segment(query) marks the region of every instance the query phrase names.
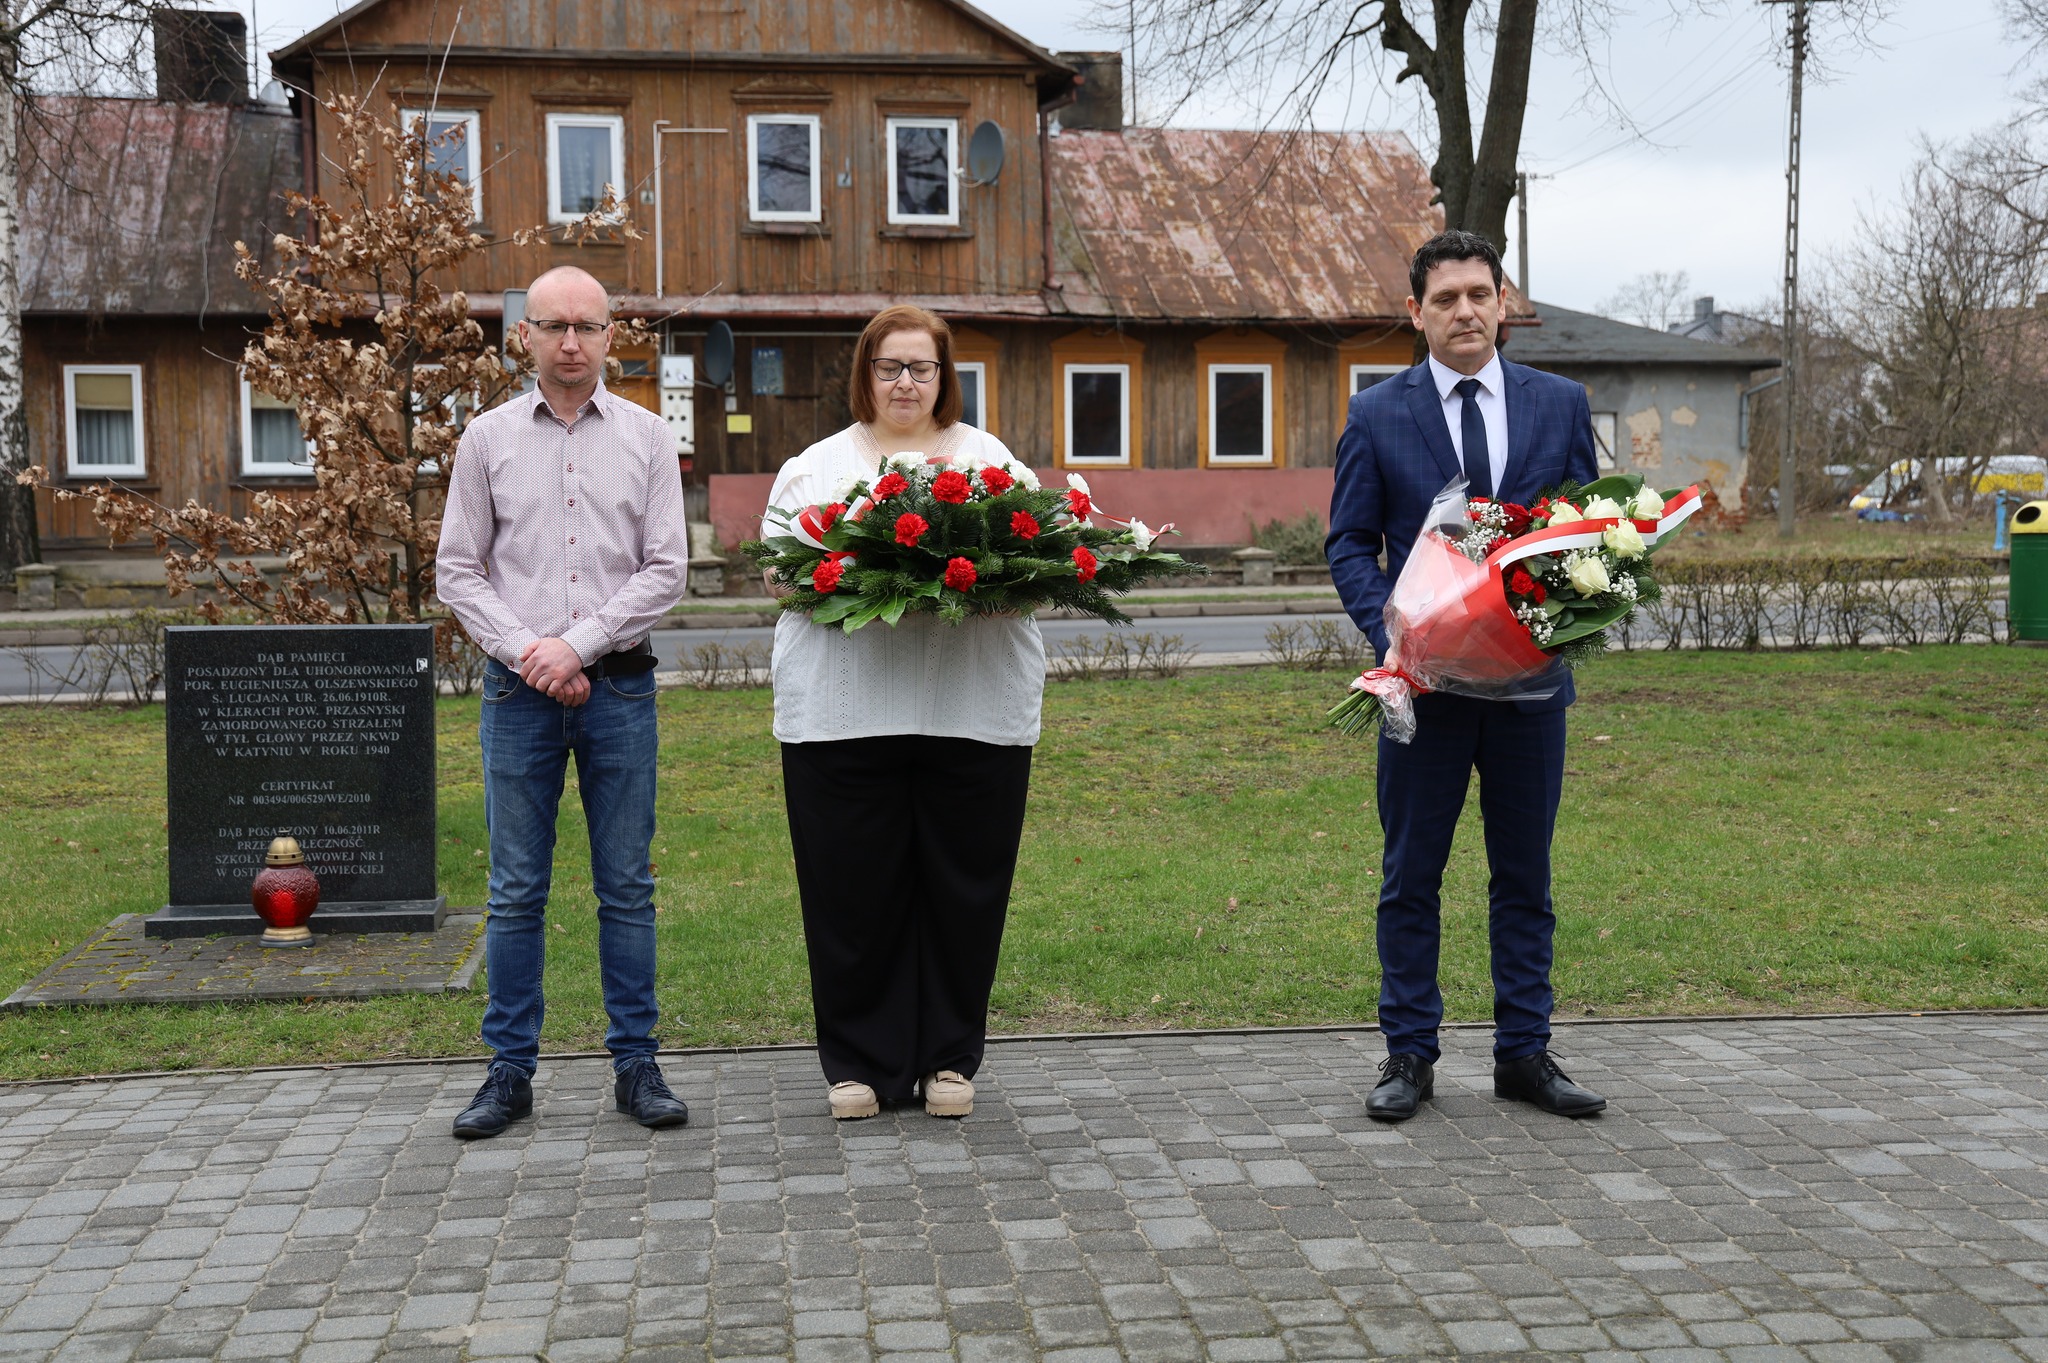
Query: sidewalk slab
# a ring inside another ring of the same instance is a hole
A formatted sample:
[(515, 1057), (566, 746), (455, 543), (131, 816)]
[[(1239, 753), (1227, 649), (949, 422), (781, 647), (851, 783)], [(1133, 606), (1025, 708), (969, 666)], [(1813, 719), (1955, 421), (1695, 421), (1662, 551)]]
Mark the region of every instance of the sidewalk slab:
[(361, 1067), (0, 1087), (0, 1343), (9, 1358), (834, 1358), (1222, 1360), (1452, 1355), (1691, 1359), (2048, 1358), (2048, 1020), (2036, 1016), (1559, 1025), (1565, 1066), (1613, 1102), (1605, 1117), (1573, 1122), (1493, 1099), (1485, 1034), (1450, 1031), (1433, 1102), (1413, 1122), (1385, 1128), (1362, 1116), (1382, 1050), (1374, 1031), (999, 1042), (991, 1046), (973, 1117), (946, 1123), (909, 1108), (835, 1125), (812, 1052), (677, 1053), (663, 1062), (693, 1125), (651, 1134), (613, 1111), (605, 1061), (543, 1061), (534, 1116), (496, 1140), (460, 1145), (446, 1133), (481, 1076), (477, 1064)]

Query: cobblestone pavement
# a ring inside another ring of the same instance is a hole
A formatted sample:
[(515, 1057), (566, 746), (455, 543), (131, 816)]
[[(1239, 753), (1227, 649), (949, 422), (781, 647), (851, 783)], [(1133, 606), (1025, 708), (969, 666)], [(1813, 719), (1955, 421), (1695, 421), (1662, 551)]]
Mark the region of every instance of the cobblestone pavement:
[(691, 1127), (650, 1134), (612, 1111), (603, 1061), (545, 1064), (536, 1118), (495, 1141), (459, 1146), (446, 1130), (478, 1080), (477, 1066), (358, 1068), (0, 1089), (0, 1355), (52, 1359), (583, 1360), (775, 1357), (803, 1360), (1247, 1360), (1487, 1353), (1665, 1360), (2048, 1360), (2048, 1018), (1942, 1019), (1560, 1027), (1567, 1067), (1615, 1102), (1605, 1118), (1575, 1123), (1493, 1099), (1483, 1033), (1455, 1032), (1426, 1114), (1395, 1129), (1362, 1118), (1380, 1047), (1372, 1032), (1012, 1043), (993, 1046), (974, 1117), (947, 1124), (913, 1109), (834, 1127), (810, 1052), (674, 1056), (665, 1066), (695, 1111)]

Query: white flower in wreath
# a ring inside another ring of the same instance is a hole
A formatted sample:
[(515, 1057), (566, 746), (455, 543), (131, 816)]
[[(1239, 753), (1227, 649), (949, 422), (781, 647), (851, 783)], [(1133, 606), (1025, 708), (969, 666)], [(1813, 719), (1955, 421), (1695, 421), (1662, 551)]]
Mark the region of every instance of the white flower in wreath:
[(1580, 521), (1586, 517), (1569, 502), (1558, 501), (1551, 503), (1548, 509), (1547, 520), (1548, 525), (1557, 525)]
[(1142, 553), (1149, 550), (1158, 533), (1140, 520), (1133, 518), (1128, 523), (1128, 528), (1132, 536), (1135, 547)]
[(1624, 515), (1624, 509), (1620, 503), (1608, 497), (1601, 496), (1590, 499), (1583, 509), (1584, 518), (1589, 519), (1620, 517)]
[(1597, 554), (1590, 554), (1576, 557), (1567, 567), (1567, 578), (1573, 587), (1586, 597), (1593, 597), (1606, 593), (1611, 587), (1610, 577), (1605, 563)]
[(1662, 518), (1665, 502), (1663, 496), (1650, 486), (1644, 485), (1630, 502), (1629, 511), (1634, 518), (1644, 520), (1657, 520)]
[(1646, 550), (1646, 545), (1639, 531), (1631, 520), (1623, 519), (1607, 529), (1601, 536), (1605, 545), (1617, 558), (1625, 560), (1642, 556)]

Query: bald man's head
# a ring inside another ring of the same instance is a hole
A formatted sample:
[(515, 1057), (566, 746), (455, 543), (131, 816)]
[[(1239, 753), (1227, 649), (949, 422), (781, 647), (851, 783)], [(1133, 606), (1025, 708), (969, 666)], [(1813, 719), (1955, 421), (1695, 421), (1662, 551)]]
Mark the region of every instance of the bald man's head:
[(587, 271), (575, 266), (559, 266), (549, 270), (534, 279), (528, 287), (527, 316), (539, 318), (560, 318), (566, 320), (609, 321), (609, 297), (603, 285)]
[(590, 394), (600, 380), (611, 337), (608, 296), (603, 286), (587, 271), (566, 265), (545, 272), (529, 285), (525, 319), (520, 322), (521, 337), (534, 360), (542, 389), (552, 404), (558, 397), (574, 406)]

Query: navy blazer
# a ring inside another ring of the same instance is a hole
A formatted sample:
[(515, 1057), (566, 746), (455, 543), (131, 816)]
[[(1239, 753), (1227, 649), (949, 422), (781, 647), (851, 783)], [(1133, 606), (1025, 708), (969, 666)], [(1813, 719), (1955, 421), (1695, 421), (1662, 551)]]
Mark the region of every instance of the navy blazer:
[[(1370, 639), (1383, 662), (1389, 647), (1383, 611), (1432, 501), (1452, 479), (1463, 476), (1440, 398), (1426, 361), (1359, 393), (1350, 400), (1346, 427), (1338, 443), (1326, 554), (1339, 595), (1352, 620)], [(1568, 479), (1587, 484), (1599, 476), (1585, 388), (1573, 381), (1508, 361), (1502, 356), (1509, 447), (1497, 497), (1524, 505)], [(1562, 708), (1575, 698), (1568, 673), (1559, 692), (1548, 700), (1516, 702), (1524, 710)]]

